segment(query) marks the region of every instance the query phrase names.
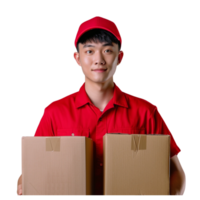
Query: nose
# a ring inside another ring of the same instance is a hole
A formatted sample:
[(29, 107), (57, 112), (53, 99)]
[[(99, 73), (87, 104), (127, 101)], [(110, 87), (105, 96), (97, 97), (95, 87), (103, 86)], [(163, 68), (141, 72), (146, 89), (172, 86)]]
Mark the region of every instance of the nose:
[(95, 61), (95, 65), (105, 65), (106, 62), (105, 62), (104, 58), (100, 52), (98, 52), (97, 54), (96, 52)]

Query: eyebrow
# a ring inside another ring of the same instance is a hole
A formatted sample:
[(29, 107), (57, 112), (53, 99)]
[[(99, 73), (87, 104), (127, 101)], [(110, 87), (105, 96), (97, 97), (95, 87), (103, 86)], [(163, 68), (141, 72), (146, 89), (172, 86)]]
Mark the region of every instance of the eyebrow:
[[(89, 47), (96, 47), (94, 45), (86, 44), (82, 47), (84, 48)], [(103, 46), (113, 46), (113, 44), (111, 43), (107, 43), (103, 44)]]

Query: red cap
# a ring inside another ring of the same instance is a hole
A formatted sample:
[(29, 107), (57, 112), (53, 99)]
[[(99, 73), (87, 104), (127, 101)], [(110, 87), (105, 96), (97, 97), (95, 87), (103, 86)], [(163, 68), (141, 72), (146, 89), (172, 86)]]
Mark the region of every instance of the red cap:
[(79, 27), (75, 40), (75, 47), (76, 47), (78, 40), (82, 34), (88, 31), (89, 30), (97, 28), (103, 29), (108, 31), (112, 33), (120, 42), (122, 45), (122, 40), (119, 32), (115, 23), (107, 19), (98, 16), (93, 18), (92, 18), (82, 23)]

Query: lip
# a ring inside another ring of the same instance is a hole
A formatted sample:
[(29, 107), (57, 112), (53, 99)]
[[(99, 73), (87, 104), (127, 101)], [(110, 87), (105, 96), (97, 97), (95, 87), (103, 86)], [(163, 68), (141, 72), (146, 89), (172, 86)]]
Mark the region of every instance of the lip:
[(104, 72), (108, 70), (106, 69), (96, 69), (92, 71), (99, 72)]

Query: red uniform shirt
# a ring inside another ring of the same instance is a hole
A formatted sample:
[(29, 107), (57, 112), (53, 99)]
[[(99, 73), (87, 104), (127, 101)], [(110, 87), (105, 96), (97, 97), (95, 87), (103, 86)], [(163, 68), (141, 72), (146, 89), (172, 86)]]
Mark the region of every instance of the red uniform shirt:
[(114, 92), (113, 97), (102, 112), (90, 100), (85, 90), (85, 82), (78, 92), (74, 93), (52, 103), (45, 108), (43, 116), (36, 131), (35, 136), (70, 136), (73, 132), (75, 136), (83, 136), (90, 137), (94, 142), (94, 183), (93, 194), (103, 194), (103, 137), (105, 133), (113, 133), (144, 134), (165, 134), (171, 136), (171, 157), (178, 154), (181, 150), (177, 145), (172, 135), (158, 111), (156, 106), (143, 99), (128, 94), (121, 91), (114, 82)]

